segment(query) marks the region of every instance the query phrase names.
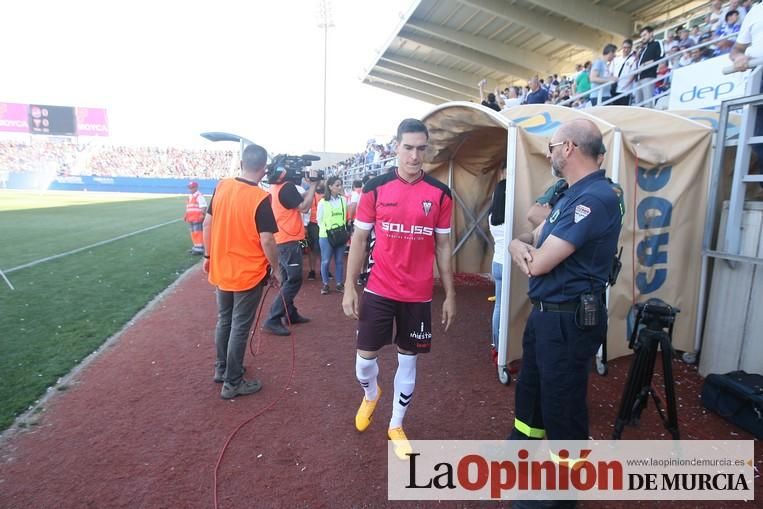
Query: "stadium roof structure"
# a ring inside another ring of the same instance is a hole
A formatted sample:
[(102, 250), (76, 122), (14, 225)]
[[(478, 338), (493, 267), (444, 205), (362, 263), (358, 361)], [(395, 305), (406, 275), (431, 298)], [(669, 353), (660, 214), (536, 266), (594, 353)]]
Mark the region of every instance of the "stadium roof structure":
[(385, 48), (380, 51), (372, 65), (364, 70), (363, 83), (434, 104), (458, 100), (474, 100), (479, 98), (477, 83), (484, 78), (488, 79), (486, 93), (498, 85), (503, 86), (516, 82), (523, 84), (533, 75), (544, 78), (553, 73), (571, 74), (576, 65), (601, 54), (604, 45), (611, 42), (619, 45), (624, 38), (631, 37), (647, 24), (658, 27), (671, 21), (694, 16), (707, 9), (707, 2), (702, 0), (418, 0), (404, 14)]

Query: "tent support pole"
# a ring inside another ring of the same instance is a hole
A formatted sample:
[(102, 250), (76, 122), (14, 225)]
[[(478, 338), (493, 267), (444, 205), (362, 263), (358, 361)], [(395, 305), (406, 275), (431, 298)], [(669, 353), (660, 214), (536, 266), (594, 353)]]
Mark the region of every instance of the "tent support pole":
[(509, 336), (508, 325), (511, 306), (510, 293), (512, 266), (508, 250), (508, 246), (513, 237), (514, 210), (517, 161), (518, 127), (512, 123), (508, 125), (507, 136), (506, 171), (506, 194), (504, 216), (504, 232), (505, 246), (503, 254), (502, 280), (501, 291), (501, 301), (498, 342), (496, 346), (498, 353), (498, 376), (501, 381), (506, 384), (510, 383), (510, 375), (508, 371), (508, 354)]

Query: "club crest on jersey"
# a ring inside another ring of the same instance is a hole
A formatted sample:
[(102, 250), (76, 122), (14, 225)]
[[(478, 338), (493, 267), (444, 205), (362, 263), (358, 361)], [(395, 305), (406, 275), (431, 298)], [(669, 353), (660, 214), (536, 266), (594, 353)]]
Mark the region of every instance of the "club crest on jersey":
[(432, 208), (433, 203), (429, 200), (423, 200), (422, 203), (423, 213), (424, 211), (425, 216), (428, 216)]
[(574, 216), (574, 223), (577, 223), (586, 217), (590, 214), (591, 210), (590, 208), (581, 204), (576, 206)]

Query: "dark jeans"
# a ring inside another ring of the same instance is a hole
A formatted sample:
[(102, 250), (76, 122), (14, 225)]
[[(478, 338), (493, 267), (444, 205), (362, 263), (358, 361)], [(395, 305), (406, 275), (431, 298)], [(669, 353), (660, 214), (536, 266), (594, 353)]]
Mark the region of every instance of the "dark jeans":
[(255, 312), (261, 298), (264, 284), (260, 283), (255, 287), (246, 291), (234, 292), (217, 289), (216, 296), (218, 311), (218, 317), (215, 334), (216, 352), (216, 368), (224, 368), (224, 382), (236, 387), (241, 382), (243, 374), (243, 364), (249, 332), (255, 316)]
[[(299, 242), (294, 241), (283, 243), (278, 245), (279, 258), (279, 267), (281, 271), (283, 282), (279, 293), (275, 298), (270, 309), (267, 321), (273, 324), (280, 324), (283, 317), (285, 317), (287, 312), (290, 320), (295, 318), (298, 314), (297, 310), (294, 304), (294, 299), (298, 293), (302, 285), (303, 277), (303, 259), (302, 248)], [(286, 305), (286, 309), (284, 309), (284, 300)]]
[(631, 93), (627, 95), (623, 96), (614, 100), (614, 101), (609, 104), (611, 105), (616, 105), (629, 106), (631, 102), (631, 97), (632, 99)]

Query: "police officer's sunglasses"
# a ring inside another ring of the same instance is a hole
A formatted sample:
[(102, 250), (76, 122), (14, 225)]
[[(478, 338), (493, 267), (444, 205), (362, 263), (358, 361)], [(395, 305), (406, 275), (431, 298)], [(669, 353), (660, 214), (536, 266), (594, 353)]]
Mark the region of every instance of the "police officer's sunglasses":
[(550, 155), (553, 151), (553, 148), (558, 146), (563, 145), (566, 143), (570, 143), (577, 148), (577, 144), (569, 140), (565, 140), (555, 143), (549, 143), (548, 146), (548, 152)]

